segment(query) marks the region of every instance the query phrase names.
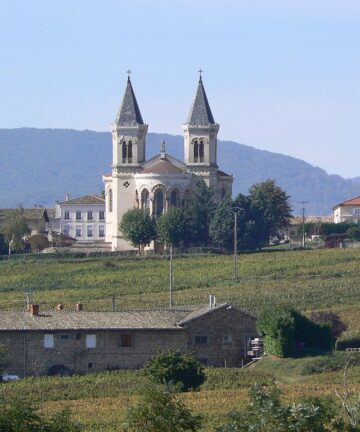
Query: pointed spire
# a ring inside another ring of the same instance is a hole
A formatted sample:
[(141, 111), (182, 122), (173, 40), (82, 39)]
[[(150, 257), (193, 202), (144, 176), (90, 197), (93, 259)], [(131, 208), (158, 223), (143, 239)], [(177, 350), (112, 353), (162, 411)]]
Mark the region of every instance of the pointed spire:
[(188, 124), (199, 125), (215, 124), (215, 123), (208, 101), (205, 90), (203, 84), (201, 75), (202, 71), (199, 71), (200, 76), (196, 94), (191, 107), (189, 115), (187, 121)]
[(115, 123), (119, 126), (131, 127), (136, 126), (140, 124), (144, 124), (137, 101), (133, 90), (130, 78), (129, 72), (128, 70), (128, 75), (127, 84), (123, 100), (116, 118)]

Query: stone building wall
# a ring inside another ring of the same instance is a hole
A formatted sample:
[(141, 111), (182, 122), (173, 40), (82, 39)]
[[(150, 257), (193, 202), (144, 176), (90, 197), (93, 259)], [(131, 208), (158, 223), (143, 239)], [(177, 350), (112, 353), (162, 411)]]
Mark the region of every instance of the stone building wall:
[(257, 336), (256, 327), (256, 318), (246, 314), (235, 308), (223, 308), (207, 314), (194, 320), (189, 322), (186, 326), (188, 337), (188, 351), (193, 353), (206, 364), (210, 366), (226, 367), (234, 367), (241, 366), (243, 358), (246, 356), (248, 338)]
[[(84, 373), (101, 371), (107, 369), (132, 368), (140, 368), (152, 357), (158, 352), (174, 349), (184, 353), (187, 349), (187, 342), (186, 333), (180, 330), (148, 331), (144, 330), (130, 331), (58, 331), (54, 332), (32, 331), (0, 332), (0, 343), (7, 347), (9, 363), (7, 370), (8, 373), (17, 375), (21, 377), (33, 375), (46, 375), (53, 366), (60, 365), (76, 373)], [(132, 346), (128, 347), (121, 346), (121, 334), (132, 335)], [(44, 348), (44, 335), (54, 335), (54, 348)], [(96, 348), (86, 348), (86, 335), (96, 335)]]

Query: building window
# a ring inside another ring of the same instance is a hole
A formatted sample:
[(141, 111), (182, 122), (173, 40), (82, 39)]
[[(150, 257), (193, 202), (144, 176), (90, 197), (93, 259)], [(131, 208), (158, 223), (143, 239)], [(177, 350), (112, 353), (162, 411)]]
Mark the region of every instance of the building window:
[(70, 219), (69, 210), (65, 210), (64, 213), (64, 220), (69, 220)]
[(44, 348), (54, 348), (54, 335), (52, 334), (44, 334)]
[(360, 208), (355, 208), (353, 212), (354, 215), (360, 215)]
[(177, 207), (177, 193), (176, 191), (172, 191), (170, 195), (170, 203), (171, 207)]
[(203, 335), (198, 335), (200, 336), (195, 336), (195, 344), (207, 344), (208, 342), (208, 337)]
[(196, 139), (194, 142), (194, 162), (197, 162), (199, 157), (199, 147), (198, 142)]
[(76, 334), (75, 340), (76, 339), (77, 340), (81, 340), (82, 336), (81, 334)]
[(157, 217), (162, 215), (163, 214), (164, 206), (164, 193), (160, 190), (158, 190), (155, 195), (155, 214)]
[(103, 211), (99, 211), (99, 218), (100, 220), (104, 220), (105, 218), (105, 212)]
[(67, 225), (63, 227), (63, 234), (68, 237), (69, 237), (70, 231), (70, 227), (71, 226)]
[(76, 212), (76, 220), (81, 220), (82, 217), (81, 212), (82, 211), (78, 210)]
[(132, 151), (132, 143), (133, 142), (129, 141), (127, 151), (127, 161), (128, 163), (132, 163), (133, 152)]
[(81, 237), (82, 233), (81, 226), (76, 226), (76, 237)]
[(223, 344), (226, 345), (231, 345), (233, 343), (233, 339), (232, 335), (224, 335), (223, 338)]
[(91, 226), (87, 226), (87, 237), (93, 237), (93, 227)]
[(96, 348), (96, 335), (94, 334), (90, 334), (86, 335), (86, 348)]
[(132, 347), (133, 345), (133, 338), (132, 334), (121, 334), (121, 347)]
[(65, 341), (70, 340), (70, 335), (66, 334), (62, 334), (61, 336), (60, 334), (60, 340)]
[(126, 143), (127, 142), (123, 141), (122, 146), (122, 162), (125, 163), (126, 163), (127, 153), (127, 148)]
[(99, 237), (105, 237), (105, 227), (101, 225), (100, 227), (99, 225)]
[(201, 140), (199, 146), (199, 161), (202, 162), (204, 161), (204, 144), (203, 140)]
[(88, 363), (88, 367), (89, 369), (93, 368), (93, 363), (91, 362)]
[(92, 220), (93, 218), (93, 212), (92, 211), (88, 211), (87, 214), (87, 220)]
[(108, 204), (109, 212), (112, 212), (113, 210), (113, 196), (112, 189), (109, 189), (108, 196)]
[(141, 207), (144, 209), (150, 209), (150, 195), (148, 191), (149, 190), (144, 189), (141, 193)]
[(227, 192), (225, 188), (222, 188), (221, 191), (221, 199), (223, 200), (226, 196)]

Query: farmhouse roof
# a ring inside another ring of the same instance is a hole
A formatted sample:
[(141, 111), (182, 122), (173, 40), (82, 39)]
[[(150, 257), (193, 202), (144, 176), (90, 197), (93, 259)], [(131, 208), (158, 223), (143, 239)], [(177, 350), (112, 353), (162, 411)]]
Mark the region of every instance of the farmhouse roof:
[(340, 206), (345, 206), (350, 205), (348, 206), (356, 205), (360, 205), (360, 196), (357, 196), (357, 197), (350, 199), (338, 204), (334, 207), (334, 209)]
[(136, 126), (140, 124), (144, 124), (140, 111), (131, 82), (130, 77), (128, 77), (127, 84), (124, 96), (118, 113), (115, 122), (119, 126), (128, 127), (132, 127)]
[(215, 123), (210, 107), (203, 84), (201, 76), (200, 77), (195, 97), (193, 101), (187, 121), (188, 124), (195, 125), (202, 125), (215, 124)]
[[(0, 331), (53, 331), (76, 330), (161, 330), (180, 330), (182, 325), (194, 320), (214, 311), (227, 307), (235, 307), (228, 304), (223, 304), (215, 307), (203, 306), (186, 306), (168, 309), (126, 310), (115, 312), (98, 312), (58, 310), (39, 312), (39, 315), (34, 316), (25, 311), (0, 311)], [(242, 311), (246, 314), (252, 316), (249, 312)]]
[(215, 311), (216, 311), (227, 308), (230, 309), (236, 309), (240, 311), (246, 315), (256, 318), (256, 316), (247, 311), (238, 308), (230, 304), (226, 303), (213, 306), (214, 307), (207, 306), (197, 309), (193, 311), (181, 320), (181, 321), (177, 324), (182, 325), (199, 318), (204, 316)]
[(86, 204), (84, 205), (92, 204), (96, 204), (103, 205), (105, 202), (104, 198), (100, 196), (90, 194), (92, 195), (87, 195), (80, 197), (72, 199), (66, 200), (59, 203), (62, 204)]
[[(305, 216), (305, 223), (332, 223), (333, 221), (333, 216), (329, 215), (330, 216)], [(303, 220), (302, 216), (294, 216), (290, 221), (290, 225), (302, 225), (303, 221)]]

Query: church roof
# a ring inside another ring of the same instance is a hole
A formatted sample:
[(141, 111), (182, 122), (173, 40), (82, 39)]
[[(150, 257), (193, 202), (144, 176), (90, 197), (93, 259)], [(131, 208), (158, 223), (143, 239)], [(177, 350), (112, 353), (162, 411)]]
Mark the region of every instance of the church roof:
[(145, 163), (144, 167), (141, 173), (153, 173), (157, 174), (172, 173), (183, 173), (187, 172), (186, 165), (169, 155), (165, 154), (164, 157), (158, 155), (153, 158)]
[(116, 118), (115, 123), (119, 126), (131, 127), (136, 126), (140, 124), (144, 124), (137, 101), (133, 90), (131, 82), (130, 77), (128, 77), (127, 84), (123, 100)]
[(200, 77), (195, 97), (193, 101), (187, 121), (188, 124), (198, 125), (202, 125), (215, 124), (215, 123), (208, 101), (204, 87), (202, 82), (202, 78)]

